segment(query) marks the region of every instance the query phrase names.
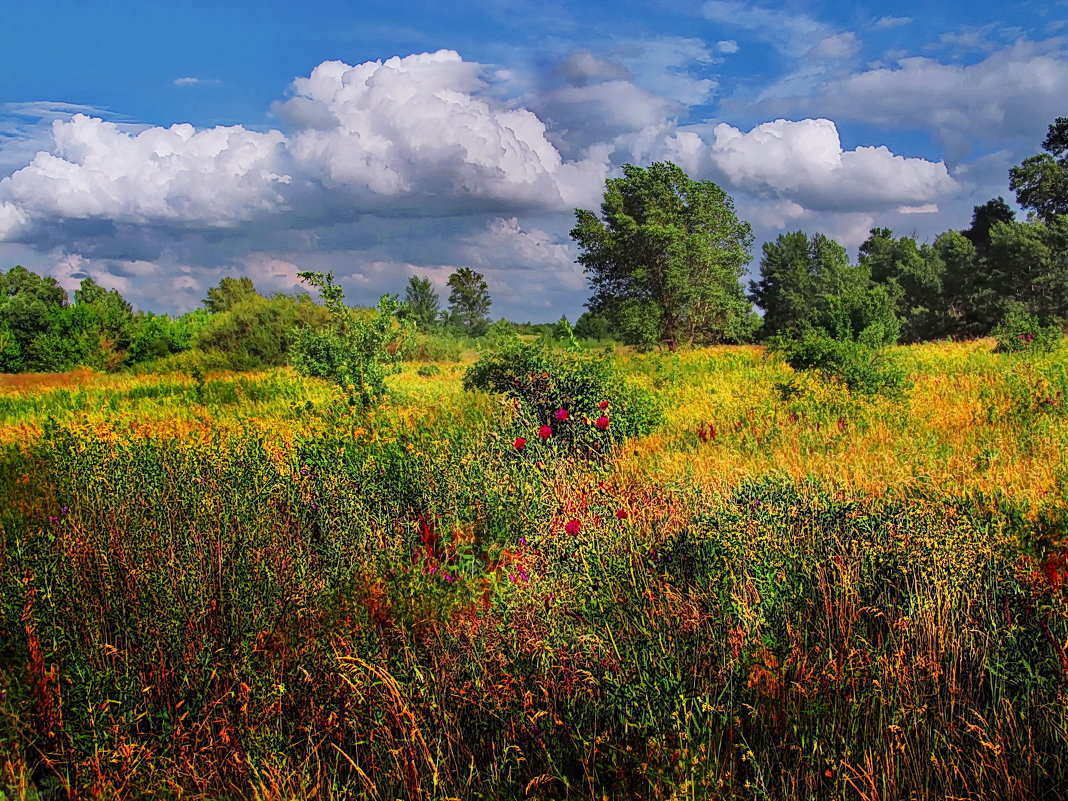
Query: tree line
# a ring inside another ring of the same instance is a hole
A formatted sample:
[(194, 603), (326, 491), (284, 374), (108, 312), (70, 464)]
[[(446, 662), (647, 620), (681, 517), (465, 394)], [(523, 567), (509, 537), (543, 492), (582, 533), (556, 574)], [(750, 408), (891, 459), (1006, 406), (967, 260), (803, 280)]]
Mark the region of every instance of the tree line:
[[(1037, 329), (1063, 328), (1068, 318), (1068, 117), (1050, 124), (1041, 152), (1011, 169), (1009, 186), (1029, 217), (1019, 221), (1002, 196), (975, 207), (969, 228), (945, 232), (926, 244), (884, 228), (873, 228), (853, 264), (842, 246), (821, 233), (787, 232), (762, 245), (758, 276), (743, 287), (742, 280), (752, 254), (753, 236), (749, 224), (737, 218), (732, 200), (715, 182), (693, 180), (671, 162), (624, 166), (620, 177), (607, 180), (600, 213), (577, 208), (572, 232), (592, 293), (572, 333), (583, 339), (612, 339), (643, 348), (765, 341), (775, 344), (815, 337), (874, 348), (894, 343), (983, 336), (1020, 321)], [(55, 279), (16, 266), (0, 276), (0, 372), (53, 372), (81, 366), (104, 370), (135, 367), (194, 349), (227, 355), (226, 366), (236, 369), (284, 365), (301, 330), (329, 327), (330, 311), (306, 295), (261, 295), (248, 278), (224, 278), (208, 292), (201, 309), (176, 317), (135, 310), (120, 294), (85, 277), (71, 299)], [(395, 306), (397, 319), (426, 335), (478, 337), (497, 331), (521, 329), (570, 338), (573, 330), (565, 318), (552, 327), (490, 322), (491, 298), (485, 276), (465, 266), (450, 274), (446, 307), (428, 278), (413, 276)]]

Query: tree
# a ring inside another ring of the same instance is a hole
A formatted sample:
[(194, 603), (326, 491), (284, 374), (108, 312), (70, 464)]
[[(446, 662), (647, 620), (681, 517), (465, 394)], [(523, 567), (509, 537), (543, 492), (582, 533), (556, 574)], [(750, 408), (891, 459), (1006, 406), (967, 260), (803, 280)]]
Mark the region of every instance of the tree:
[(0, 370), (10, 372), (33, 371), (56, 371), (69, 369), (77, 365), (78, 357), (76, 344), (60, 334), (62, 319), (68, 307), (67, 293), (53, 277), (42, 277), (18, 265), (0, 276)]
[(843, 274), (850, 269), (845, 249), (836, 242), (818, 233), (810, 239), (805, 233), (798, 231), (779, 235), (775, 242), (764, 243), (760, 267), (760, 280), (750, 282), (750, 299), (764, 310), (762, 335), (771, 336), (782, 331), (814, 324), (822, 308), (826, 307), (826, 294), (841, 291), (845, 278)]
[(251, 279), (244, 277), (237, 278), (225, 277), (220, 280), (218, 286), (209, 289), (204, 304), (208, 311), (213, 313), (226, 312), (241, 302), (258, 295)]
[(483, 275), (469, 268), (461, 268), (451, 274), (446, 284), (450, 287), (449, 304), (449, 321), (451, 325), (470, 336), (477, 337), (485, 334), (490, 324), (489, 313), (491, 302), (487, 284)]
[(684, 343), (742, 342), (751, 336), (754, 323), (739, 280), (750, 257), (752, 238), (750, 226), (736, 217), (732, 199), (714, 182), (692, 180), (676, 165), (666, 161), (643, 168), (624, 164), (623, 177), (607, 180), (600, 217), (590, 210), (575, 209), (576, 223), (570, 234), (582, 252), (577, 261), (585, 268), (593, 294), (587, 304), (591, 312), (605, 316), (626, 343), (642, 346), (665, 345), (672, 349)]
[(1000, 223), (991, 228), (991, 245), (990, 268), (1001, 303), (999, 311), (1006, 313), (1008, 301), (1015, 300), (1024, 304), (1045, 324), (1050, 321), (1068, 322), (1068, 215), (1059, 215), (1047, 223), (1041, 221)]
[(904, 339), (914, 342), (942, 335), (942, 263), (927, 245), (920, 247), (911, 237), (895, 237), (890, 229), (874, 228), (859, 250), (860, 264), (869, 270), (873, 281), (884, 286), (895, 303), (896, 313), (902, 322)]
[(1068, 117), (1059, 117), (1050, 125), (1042, 147), (1047, 152), (1027, 158), (1018, 166), (1010, 169), (1010, 188), (1016, 192), (1017, 201), (1022, 208), (1031, 209), (1043, 222), (1050, 223), (1056, 216), (1068, 214)]
[(405, 296), (400, 309), (399, 316), (403, 319), (411, 320), (419, 330), (426, 331), (433, 329), (438, 324), (440, 316), (440, 300), (429, 279), (416, 276), (411, 276), (408, 283)]
[(968, 230), (961, 232), (973, 245), (979, 253), (985, 255), (989, 247), (990, 241), (990, 230), (997, 222), (1011, 222), (1015, 220), (1015, 214), (1001, 196), (982, 205), (973, 207), (973, 216), (971, 225)]

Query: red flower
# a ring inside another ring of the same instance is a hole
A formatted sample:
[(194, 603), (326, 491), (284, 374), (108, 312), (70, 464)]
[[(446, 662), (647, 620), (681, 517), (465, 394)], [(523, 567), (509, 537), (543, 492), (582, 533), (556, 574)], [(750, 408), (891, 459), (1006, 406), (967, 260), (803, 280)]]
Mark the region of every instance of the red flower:
[(607, 429), (609, 425), (609, 418), (603, 415), (597, 419), (594, 424), (598, 429), (603, 430)]
[(552, 434), (551, 428), (547, 425), (543, 425), (539, 428), (538, 435), (543, 439), (548, 439)]
[(579, 520), (575, 519), (572, 519), (566, 523), (564, 528), (566, 533), (574, 536), (578, 534), (581, 528), (581, 524)]
[(554, 415), (554, 419), (560, 422), (566, 421), (569, 417), (569, 414), (566, 409), (561, 408), (556, 411)]
[(625, 509), (620, 508), (615, 513), (615, 517), (620, 520), (627, 519), (629, 516), (629, 512)]
[(526, 440), (522, 437), (516, 437), (513, 444), (515, 449), (522, 450), (525, 446)]
[(598, 404), (598, 408), (602, 410), (608, 409), (609, 405), (609, 401), (605, 400), (603, 400)]

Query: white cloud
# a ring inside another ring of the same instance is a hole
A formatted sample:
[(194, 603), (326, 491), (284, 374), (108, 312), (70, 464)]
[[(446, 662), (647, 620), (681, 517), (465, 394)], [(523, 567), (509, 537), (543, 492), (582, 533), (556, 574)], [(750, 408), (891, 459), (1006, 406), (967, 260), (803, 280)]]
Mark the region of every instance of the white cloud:
[(867, 70), (828, 82), (812, 97), (769, 99), (760, 106), (771, 113), (814, 113), (864, 121), (897, 129), (911, 127), (931, 130), (957, 155), (968, 151), (974, 139), (997, 141), (1015, 137), (1040, 140), (1042, 133), (1068, 95), (1068, 60), (1061, 39), (1038, 43), (1021, 40), (974, 64), (946, 64), (930, 58), (916, 57), (902, 59), (894, 66)]
[(843, 150), (835, 123), (825, 119), (807, 119), (795, 122), (782, 119), (762, 124), (745, 133), (725, 123), (714, 128), (715, 139), (711, 147), (711, 162), (733, 187), (759, 196), (791, 200), (808, 209), (849, 211), (888, 209), (903, 205), (919, 205), (933, 202), (956, 191), (956, 185), (943, 163), (894, 155), (885, 147), (861, 147), (847, 151)]
[(114, 124), (78, 113), (68, 121), (53, 122), (54, 153), (39, 152), (29, 165), (0, 181), (0, 204), (18, 209), (31, 222), (38, 218), (99, 218), (120, 222), (143, 223), (152, 221), (191, 222), (206, 228), (226, 226), (285, 206), (279, 190), (290, 178), (278, 172), (283, 138), (280, 132), (256, 133), (238, 126), (197, 131), (189, 125), (147, 129), (137, 134), (126, 133)]
[(729, 55), (739, 52), (739, 46), (735, 40), (724, 40), (716, 43), (716, 47), (719, 52)]
[(719, 24), (736, 27), (748, 31), (757, 39), (767, 42), (787, 55), (799, 57), (809, 52), (814, 45), (828, 37), (835, 35), (836, 31), (828, 25), (805, 15), (792, 13), (783, 10), (763, 8), (738, 0), (709, 0), (702, 5), (702, 12), (706, 18)]
[(859, 42), (854, 32), (846, 32), (826, 37), (818, 42), (809, 52), (809, 56), (825, 59), (844, 59), (853, 55), (859, 50)]
[(544, 208), (566, 208), (583, 193), (582, 182), (605, 167), (596, 163), (566, 163), (546, 137), (545, 124), (529, 110), (508, 108), (490, 97), (480, 76), (481, 65), (465, 62), (452, 50), (350, 66), (339, 62), (326, 62), (293, 84), (295, 98), (276, 107), (297, 129), (287, 147), (299, 171), (333, 189), (349, 189), (353, 199), (369, 196), (447, 197), (452, 204), (471, 198)]
[(221, 82), (216, 79), (206, 79), (194, 77), (181, 77), (174, 80), (173, 84), (177, 86), (187, 86), (209, 84), (218, 84)]
[(912, 17), (898, 16), (883, 16), (872, 21), (870, 27), (876, 30), (887, 30), (907, 25), (913, 22)]

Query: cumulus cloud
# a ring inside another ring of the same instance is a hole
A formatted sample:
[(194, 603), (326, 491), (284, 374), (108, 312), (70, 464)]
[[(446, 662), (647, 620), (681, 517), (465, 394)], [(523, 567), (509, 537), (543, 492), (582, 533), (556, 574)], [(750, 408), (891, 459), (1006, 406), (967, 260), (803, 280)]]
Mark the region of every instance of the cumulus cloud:
[(290, 178), (278, 172), (283, 138), (280, 132), (256, 133), (238, 126), (197, 131), (190, 124), (148, 129), (134, 135), (123, 131), (116, 124), (77, 113), (68, 121), (55, 121), (52, 126), (54, 152), (39, 152), (29, 165), (0, 181), (0, 208), (8, 208), (7, 219), (21, 215), (24, 227), (38, 218), (104, 219), (116, 222), (146, 223), (152, 221), (189, 222), (206, 227), (226, 226), (285, 206), (279, 190)]
[(956, 191), (956, 186), (944, 163), (896, 156), (885, 147), (860, 147), (847, 151), (843, 150), (835, 123), (825, 119), (809, 119), (794, 121), (780, 119), (759, 125), (745, 133), (725, 123), (716, 126), (710, 154), (712, 165), (734, 186), (754, 195), (790, 200), (807, 209), (844, 211), (889, 209), (905, 205), (914, 206), (932, 203)]
[(567, 163), (547, 138), (544, 123), (528, 109), (509, 108), (491, 98), (482, 79), (480, 65), (463, 61), (454, 51), (437, 52), (351, 66), (338, 62), (326, 62), (293, 84), (294, 97), (276, 107), (295, 129), (287, 148), (299, 171), (334, 190), (348, 190), (354, 199), (368, 196), (443, 197), (454, 203), (469, 198), (540, 208), (566, 208), (585, 193), (585, 181), (605, 171), (604, 163)]

